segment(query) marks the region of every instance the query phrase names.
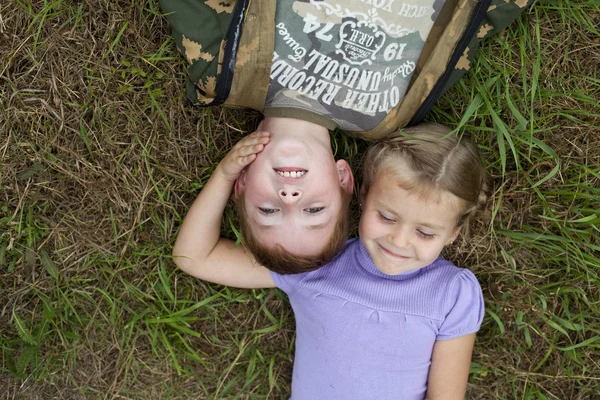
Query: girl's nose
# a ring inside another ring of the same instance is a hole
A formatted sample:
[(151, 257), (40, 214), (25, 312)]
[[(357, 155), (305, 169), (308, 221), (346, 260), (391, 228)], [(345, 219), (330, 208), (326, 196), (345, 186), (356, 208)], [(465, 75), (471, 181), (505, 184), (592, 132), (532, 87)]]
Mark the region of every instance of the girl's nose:
[(402, 230), (397, 230), (389, 235), (389, 240), (395, 247), (400, 248), (407, 248), (411, 245), (410, 244), (409, 232), (405, 232)]
[(282, 201), (289, 204), (297, 201), (302, 197), (302, 193), (300, 190), (296, 189), (289, 190), (285, 189), (281, 189), (280, 191), (279, 189), (279, 196)]

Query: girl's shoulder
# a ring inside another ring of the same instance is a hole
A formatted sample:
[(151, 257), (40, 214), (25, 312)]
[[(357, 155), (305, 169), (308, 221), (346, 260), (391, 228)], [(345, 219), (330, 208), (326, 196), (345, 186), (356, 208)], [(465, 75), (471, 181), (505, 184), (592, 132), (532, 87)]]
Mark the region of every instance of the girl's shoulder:
[(440, 283), (444, 282), (450, 284), (464, 281), (472, 284), (474, 283), (478, 285), (477, 277), (468, 269), (456, 266), (454, 263), (439, 256), (433, 263), (426, 267), (422, 268), (418, 278)]
[(484, 301), (481, 286), (473, 272), (467, 269), (457, 267), (453, 264), (443, 259), (444, 262), (437, 268), (432, 269), (432, 275), (437, 269), (438, 277), (437, 282), (444, 285), (444, 289), (440, 291), (440, 296), (438, 299), (438, 306), (440, 311), (444, 316), (443, 320), (438, 333), (437, 340), (450, 339), (472, 333), (478, 331), (483, 319), (484, 313)]

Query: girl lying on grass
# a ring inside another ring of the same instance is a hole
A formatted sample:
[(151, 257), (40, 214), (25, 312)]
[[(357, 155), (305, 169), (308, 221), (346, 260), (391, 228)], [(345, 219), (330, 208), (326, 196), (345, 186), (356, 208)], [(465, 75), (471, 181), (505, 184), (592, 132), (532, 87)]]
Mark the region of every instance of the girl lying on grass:
[[(314, 271), (297, 274), (280, 275), (257, 264), (249, 253), (229, 240), (219, 237), (222, 214), (233, 186), (245, 167), (261, 157), (262, 150), (269, 147), (269, 132), (256, 132), (241, 140), (221, 162), (187, 214), (174, 247), (175, 262), (183, 271), (206, 281), (243, 288), (278, 287), (288, 294), (296, 319), (296, 348), (292, 385), (292, 399), (362, 400), (367, 399), (464, 399), (475, 335), (480, 326), (484, 310), (481, 288), (473, 274), (440, 257), (441, 249), (453, 242), (484, 199), (485, 173), (474, 146), (464, 138), (460, 140), (444, 127), (432, 123), (404, 130), (411, 138), (399, 137), (375, 144), (369, 150), (364, 162), (364, 179), (361, 190), (362, 208), (358, 239), (349, 240), (344, 249), (332, 262)], [(349, 184), (353, 177), (344, 173), (343, 180)]]

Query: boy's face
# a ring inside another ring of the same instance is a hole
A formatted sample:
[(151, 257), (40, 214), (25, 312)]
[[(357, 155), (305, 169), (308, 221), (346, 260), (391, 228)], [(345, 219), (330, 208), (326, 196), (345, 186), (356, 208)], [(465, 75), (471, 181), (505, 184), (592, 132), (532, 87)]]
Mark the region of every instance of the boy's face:
[(255, 161), (246, 168), (236, 182), (235, 189), (236, 197), (244, 192), (244, 204), (248, 223), (256, 239), (262, 245), (272, 249), (277, 244), (296, 256), (308, 256), (320, 253), (328, 242), (334, 230), (342, 203), (341, 188), (351, 194), (353, 189), (353, 177), (349, 166), (345, 160), (335, 161), (329, 147), (316, 145), (306, 138), (281, 136), (273, 139), (257, 157)]

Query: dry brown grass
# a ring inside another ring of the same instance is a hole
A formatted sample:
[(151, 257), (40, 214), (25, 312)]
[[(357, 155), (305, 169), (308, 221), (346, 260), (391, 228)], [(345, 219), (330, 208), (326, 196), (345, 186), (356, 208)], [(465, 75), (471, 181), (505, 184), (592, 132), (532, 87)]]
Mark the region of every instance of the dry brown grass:
[[(202, 283), (178, 272), (170, 261), (171, 246), (183, 215), (221, 157), (234, 142), (257, 125), (259, 115), (239, 110), (193, 108), (184, 101), (184, 65), (175, 50), (167, 23), (159, 14), (156, 2), (97, 1), (9, 1), (0, 3), (0, 181), (0, 388), (5, 399), (92, 398), (284, 398), (289, 392), (293, 351), (293, 318), (285, 296), (275, 291), (240, 291)], [(487, 43), (475, 68), (464, 83), (441, 99), (431, 118), (455, 124), (490, 76), (508, 80), (490, 88), (490, 97), (512, 134), (517, 123), (498, 88), (508, 87), (521, 114), (534, 117), (535, 135), (558, 153), (561, 170), (535, 189), (531, 185), (552, 171), (557, 162), (534, 146), (519, 145), (521, 169), (508, 154), (506, 174), (502, 176), (495, 130), (485, 106), (463, 128), (473, 133), (489, 163), (495, 194), (483, 219), (446, 256), (473, 269), (483, 285), (488, 309), (496, 314), (501, 325), (488, 314), (478, 338), (469, 395), (473, 399), (599, 399), (599, 324), (598, 219), (581, 224), (569, 222), (598, 212), (600, 188), (599, 103), (600, 36), (591, 27), (600, 25), (597, 1), (578, 4), (540, 2), (509, 31)], [(538, 72), (535, 65), (536, 56), (518, 49), (535, 49), (538, 38), (543, 52)], [(567, 241), (511, 235), (507, 232), (541, 235), (547, 233)], [(336, 142), (362, 148), (366, 145), (336, 134)], [(360, 156), (341, 152), (357, 169)], [(228, 208), (224, 234), (233, 235), (227, 221), (236, 217)], [(199, 302), (206, 304), (184, 315), (180, 312)], [(538, 92), (530, 102), (531, 82), (538, 84)], [(582, 342), (587, 344), (570, 351), (559, 350)], [(158, 318), (175, 318), (173, 324), (161, 323)]]

